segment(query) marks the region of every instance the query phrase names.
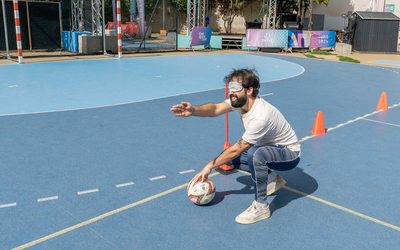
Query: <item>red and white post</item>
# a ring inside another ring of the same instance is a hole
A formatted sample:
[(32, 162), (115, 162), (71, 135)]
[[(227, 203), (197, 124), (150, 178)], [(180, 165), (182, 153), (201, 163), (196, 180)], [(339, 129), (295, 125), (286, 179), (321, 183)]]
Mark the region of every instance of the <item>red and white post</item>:
[(13, 0), (14, 14), (15, 19), (16, 37), (17, 43), (18, 59), (18, 63), (23, 63), (22, 48), (21, 35), (20, 28), (19, 11), (18, 4), (18, 0)]
[(120, 0), (117, 0), (117, 26), (118, 44), (118, 58), (122, 58), (122, 47), (121, 30), (121, 15)]

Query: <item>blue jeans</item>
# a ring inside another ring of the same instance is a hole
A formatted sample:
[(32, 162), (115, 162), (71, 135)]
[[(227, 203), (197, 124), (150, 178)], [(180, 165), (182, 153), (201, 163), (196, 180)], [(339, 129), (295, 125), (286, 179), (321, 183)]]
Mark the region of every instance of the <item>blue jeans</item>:
[(263, 145), (259, 146), (254, 146), (227, 164), (228, 165), (237, 169), (243, 170), (251, 173), (251, 176), (254, 182), (255, 194), (255, 200), (260, 202), (267, 200), (268, 168), (269, 169), (280, 171), (287, 171), (296, 167), (300, 160), (299, 152), (292, 151), (285, 146), (279, 145)]

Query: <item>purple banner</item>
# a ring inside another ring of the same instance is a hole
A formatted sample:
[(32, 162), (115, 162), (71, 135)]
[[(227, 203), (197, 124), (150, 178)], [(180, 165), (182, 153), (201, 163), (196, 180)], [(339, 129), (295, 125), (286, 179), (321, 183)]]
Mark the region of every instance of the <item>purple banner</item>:
[(190, 44), (190, 46), (205, 45), (209, 45), (210, 43), (211, 36), (212, 32), (212, 28), (210, 27), (193, 27)]
[(288, 47), (299, 48), (303, 48), (308, 47), (310, 46), (311, 32), (309, 31), (301, 31), (297, 30), (291, 31), (289, 29), (288, 34)]
[(140, 28), (142, 36), (143, 38), (145, 35), (145, 15), (144, 4), (144, 0), (137, 0), (137, 4), (139, 15), (139, 20)]
[(287, 47), (288, 43), (288, 30), (275, 30), (255, 29), (248, 29), (246, 35), (247, 40), (246, 42), (246, 46), (249, 47)]
[(335, 47), (335, 42), (336, 32), (334, 31), (312, 31), (311, 38), (311, 42), (310, 47)]

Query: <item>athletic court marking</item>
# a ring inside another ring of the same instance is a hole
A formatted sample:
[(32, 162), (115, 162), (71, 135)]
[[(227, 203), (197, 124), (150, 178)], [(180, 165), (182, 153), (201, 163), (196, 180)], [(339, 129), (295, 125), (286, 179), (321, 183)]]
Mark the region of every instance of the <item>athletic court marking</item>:
[(6, 204), (0, 205), (0, 208), (3, 208), (15, 206), (18, 204), (16, 203), (8, 203), (10, 204)]
[(400, 67), (400, 62), (398, 61), (393, 61), (383, 60), (379, 60), (377, 61), (370, 61), (369, 63), (385, 64), (392, 65), (399, 65)]
[[(189, 182), (179, 186), (142, 200), (131, 204), (120, 208), (101, 215), (91, 219), (75, 225), (65, 229), (39, 239), (23, 245), (13, 249), (13, 250), (17, 250), (24, 249), (45, 241), (58, 236), (79, 228), (87, 225), (107, 217), (112, 215), (123, 211), (136, 206), (152, 200), (165, 195), (186, 187), (189, 183)], [(210, 174), (209, 177), (212, 177), (220, 173), (216, 172), (216, 173)]]
[[(334, 127), (327, 129), (327, 132), (329, 132), (333, 130), (348, 124), (352, 123), (361, 119), (367, 120), (369, 120), (364, 118), (367, 117), (368, 117), (378, 113), (383, 112), (383, 110), (378, 110), (380, 111), (375, 111), (369, 114), (367, 114), (361, 117), (355, 118), (357, 119), (350, 120), (344, 123), (338, 125)], [(299, 143), (314, 137), (317, 135), (312, 135), (311, 136), (303, 137), (300, 141), (299, 139)], [(393, 105), (387, 108), (389, 109), (400, 106), (400, 103)], [(385, 122), (381, 122), (379, 123), (383, 123)], [(389, 125), (393, 125), (395, 124), (391, 124)], [(377, 122), (379, 122), (378, 120)], [(397, 126), (396, 124), (395, 126)]]
[(97, 189), (90, 189), (92, 190), (88, 190), (77, 192), (78, 194), (79, 195), (91, 193), (100, 191)]
[(130, 183), (119, 184), (115, 186), (118, 188), (123, 187), (133, 185), (135, 184), (132, 182), (128, 182)]
[[(378, 220), (366, 215), (357, 212), (346, 208), (328, 201), (319, 198), (305, 193), (286, 186), (283, 187), (283, 188), (301, 195), (323, 203), (325, 204), (344, 211), (355, 215), (360, 217), (374, 222), (399, 231), (400, 231), (400, 227), (395, 226), (385, 222)], [(251, 174), (241, 170), (238, 170), (241, 172), (248, 175), (252, 175)]]
[(400, 127), (400, 125), (388, 123), (375, 120), (368, 119), (364, 118), (361, 119), (365, 120), (375, 122), (384, 124), (389, 125)]
[(335, 204), (325, 200), (319, 198), (302, 192), (291, 188), (286, 186), (282, 187), (288, 190), (299, 194), (312, 199), (323, 203), (328, 205), (339, 209), (344, 211), (355, 215), (360, 217), (374, 222), (393, 229), (400, 231), (400, 227), (395, 226), (385, 222), (375, 219), (371, 217), (357, 212), (346, 208)]
[(167, 177), (164, 175), (161, 176), (149, 178), (150, 180), (151, 181), (165, 178)]
[(36, 201), (39, 202), (54, 200), (59, 198), (58, 197), (58, 196), (52, 196), (54, 197), (41, 198)]
[(179, 172), (180, 174), (184, 174), (196, 171), (192, 169), (190, 170)]

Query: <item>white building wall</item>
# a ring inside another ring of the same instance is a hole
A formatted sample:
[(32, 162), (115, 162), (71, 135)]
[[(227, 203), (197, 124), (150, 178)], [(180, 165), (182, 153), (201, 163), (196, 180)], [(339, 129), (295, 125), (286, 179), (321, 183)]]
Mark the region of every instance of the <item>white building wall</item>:
[[(343, 18), (342, 20), (342, 24), (340, 25), (337, 17), (339, 17), (344, 14), (346, 14), (350, 11), (352, 13), (356, 11), (365, 11), (367, 8), (370, 0), (331, 0), (328, 5), (314, 3), (313, 8), (313, 14), (325, 14), (324, 30), (337, 30), (343, 29)], [(384, 12), (384, 4), (395, 4), (395, 9), (393, 13), (399, 17), (400, 17), (400, 0), (377, 0), (378, 6), (377, 5), (378, 12)], [(399, 45), (400, 43), (400, 26), (399, 28)], [(308, 17), (308, 12), (306, 12), (306, 17)], [(347, 27), (347, 20), (345, 24)], [(340, 26), (340, 29), (336, 28)]]
[[(327, 6), (320, 4), (314, 3), (313, 10), (313, 14), (323, 14), (331, 16), (340, 16), (350, 11), (352, 12), (357, 11), (365, 11), (367, 8), (370, 0), (331, 0)], [(378, 4), (378, 11), (383, 13), (384, 9), (384, 4), (395, 4), (395, 9), (394, 14), (400, 17), (400, 0), (377, 0)], [(305, 15), (308, 16), (308, 11)]]

